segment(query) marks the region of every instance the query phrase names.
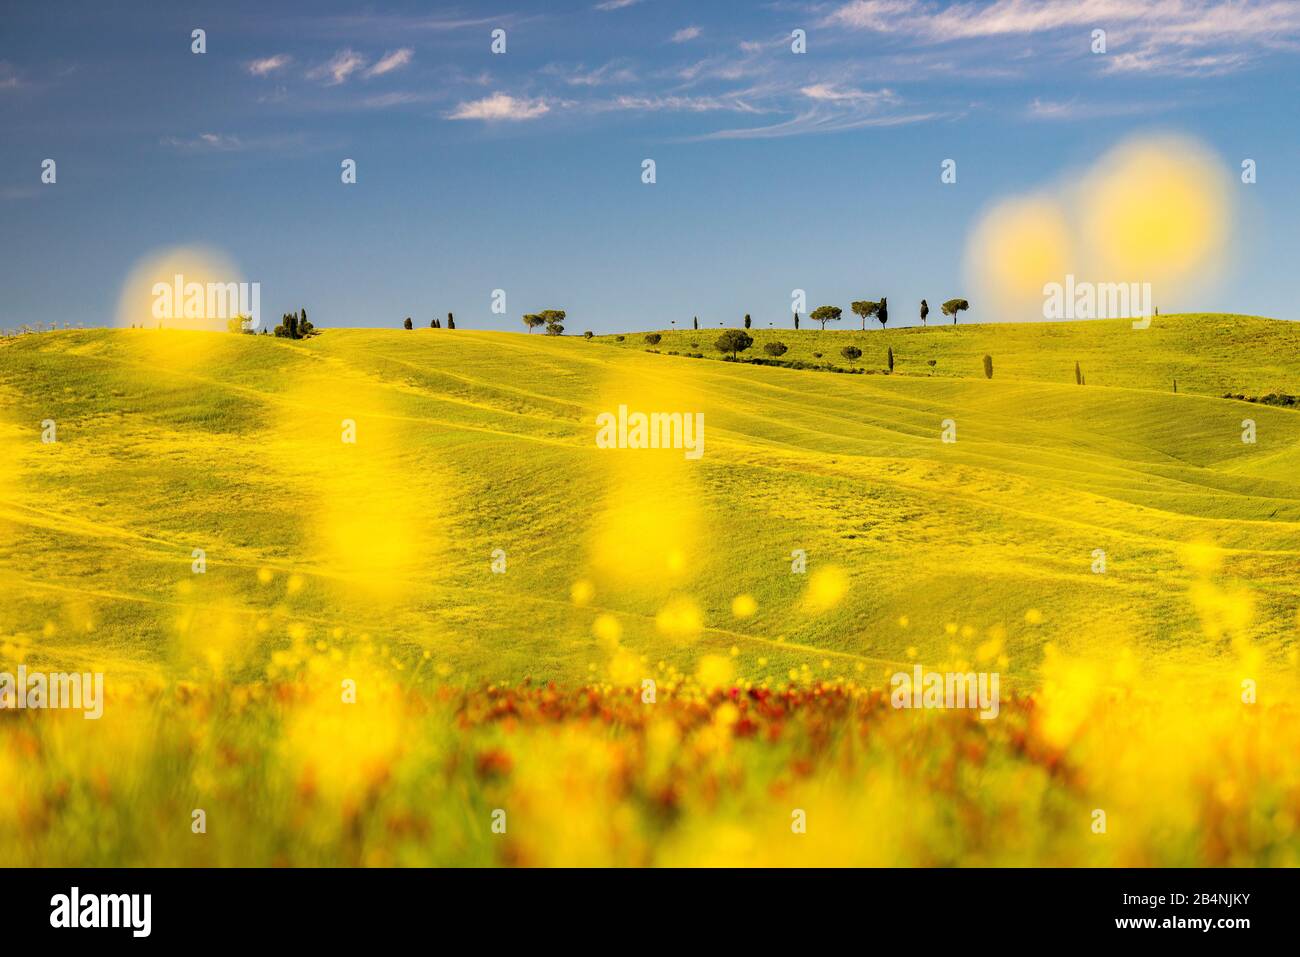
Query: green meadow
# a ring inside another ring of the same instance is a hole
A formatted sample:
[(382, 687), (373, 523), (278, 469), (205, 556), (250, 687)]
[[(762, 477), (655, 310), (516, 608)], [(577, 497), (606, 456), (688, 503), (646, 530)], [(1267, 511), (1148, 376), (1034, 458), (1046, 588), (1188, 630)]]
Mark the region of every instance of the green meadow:
[[(455, 330), (329, 330), (310, 340), (153, 330), (61, 331), (0, 340), (0, 670), (102, 672), (103, 715), (7, 708), (0, 715), (0, 858), (23, 865), (1197, 865), (1296, 865), (1296, 710), (1300, 413), (1220, 396), (1297, 392), (1293, 325), (1254, 318), (1162, 316), (1146, 331), (1115, 323), (780, 334), (797, 355), (858, 341), (877, 374), (835, 374), (644, 351), (644, 342)], [(891, 707), (890, 676), (916, 668), (999, 674), (999, 714)], [(600, 448), (596, 419), (620, 410), (704, 415), (703, 456), (677, 449)], [(895, 374), (879, 372), (884, 343), (894, 343)]]
[[(8, 659), (163, 678), (260, 676), (291, 641), (381, 649), (409, 673), (463, 683), (604, 680), (615, 644), (647, 671), (693, 673), (707, 656), (726, 656), (747, 680), (864, 675), (877, 682), (900, 666), (996, 655), (1007, 684), (1035, 685), (1046, 645), (1081, 655), (1121, 647), (1170, 660), (1211, 661), (1245, 640), (1279, 664), (1293, 654), (1300, 589), (1300, 414), (1221, 396), (1300, 392), (1300, 326), (1259, 317), (1159, 316), (1143, 331), (1121, 321), (831, 331), (754, 329), (753, 356), (773, 337), (790, 346), (785, 358), (849, 366), (838, 350), (858, 344), (865, 376), (717, 361), (717, 329), (665, 333), (653, 354), (639, 333), (586, 339), (464, 330), (330, 329), (310, 340), (148, 330), (63, 331), (0, 341), (0, 637)], [(704, 413), (705, 454), (690, 462), (678, 450), (597, 449), (595, 417), (622, 404), (633, 410)], [(886, 347), (895, 350), (895, 373), (884, 375)], [(1244, 419), (1254, 420), (1255, 443), (1243, 442)]]
[[(928, 327), (882, 328), (871, 318), (863, 332), (860, 318), (851, 315), (822, 329), (804, 316), (797, 332), (787, 316), (781, 329), (757, 322), (749, 332), (755, 343), (743, 356), (769, 358), (762, 347), (775, 340), (789, 347), (780, 359), (884, 373), (887, 368), (887, 349), (894, 348), (896, 374), (956, 378), (983, 377), (982, 356), (994, 357), (995, 378), (1074, 383), (1074, 364), (1078, 362), (1088, 384), (1171, 392), (1176, 378), (1179, 390), (1217, 396), (1228, 392), (1262, 396), (1272, 392), (1295, 392), (1300, 326), (1254, 316), (1202, 314), (1155, 317), (1147, 329), (1134, 330), (1129, 319), (1033, 323), (968, 323), (963, 313), (957, 326), (944, 317), (930, 316)], [(723, 329), (715, 325), (697, 330), (657, 329), (663, 340), (653, 348), (644, 341), (645, 333), (601, 336), (596, 339), (626, 348), (645, 348), (722, 358), (713, 346)], [(861, 348), (863, 356), (852, 364), (840, 354), (845, 345)]]

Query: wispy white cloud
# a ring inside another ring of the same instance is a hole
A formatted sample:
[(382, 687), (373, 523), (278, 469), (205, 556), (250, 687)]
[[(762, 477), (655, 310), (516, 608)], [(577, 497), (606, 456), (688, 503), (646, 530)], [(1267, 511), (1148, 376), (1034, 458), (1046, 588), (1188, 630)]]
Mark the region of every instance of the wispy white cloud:
[(787, 119), (763, 125), (717, 130), (694, 139), (759, 139), (830, 133), (864, 128), (897, 126), (948, 118), (951, 114), (935, 110), (906, 109), (903, 98), (890, 89), (865, 90), (820, 82), (800, 87), (796, 90), (762, 90), (762, 95), (754, 98), (763, 105), (754, 111), (787, 113)]
[(615, 110), (655, 112), (680, 112), (699, 113), (719, 111), (728, 111), (746, 113), (758, 113), (763, 111), (734, 96), (684, 96), (676, 95), (660, 96), (625, 95), (581, 107), (594, 112), (605, 112)]
[(182, 150), (197, 151), (230, 152), (240, 151), (246, 148), (244, 141), (238, 135), (204, 132), (190, 137), (177, 137), (173, 136), (165, 137), (160, 141), (162, 145)]
[(1064, 102), (1043, 100), (1035, 97), (1030, 103), (1026, 111), (1028, 117), (1036, 119), (1072, 119), (1078, 117), (1078, 109), (1077, 104), (1071, 101)]
[(1130, 52), (1117, 52), (1109, 55), (1104, 66), (1104, 73), (1157, 73), (1190, 76), (1213, 76), (1234, 72), (1248, 65), (1252, 57), (1244, 53), (1225, 52), (1219, 53), (1190, 51), (1180, 48), (1169, 48), (1152, 43)]
[(312, 79), (327, 79), (330, 85), (338, 85), (344, 83), (351, 75), (365, 66), (366, 59), (350, 49), (345, 49), (323, 64), (310, 70), (307, 75)]
[(488, 17), (468, 17), (452, 15), (409, 15), (382, 13), (369, 10), (364, 12), (335, 16), (313, 16), (307, 28), (316, 35), (343, 39), (347, 42), (358, 44), (384, 38), (408, 39), (415, 32), (449, 33), (481, 28), (485, 26), (498, 27), (521, 23), (531, 19), (508, 14)]
[(1032, 120), (1055, 121), (1067, 121), (1133, 115), (1150, 116), (1180, 107), (1178, 102), (1156, 102), (1127, 99), (1122, 101), (1104, 102), (1089, 102), (1076, 98), (1062, 101), (1033, 98), (1025, 109), (1025, 117)]
[(897, 102), (897, 98), (893, 92), (887, 89), (868, 91), (843, 88), (835, 84), (818, 83), (800, 88), (800, 92), (809, 99), (834, 103), (886, 103)]
[(413, 57), (413, 50), (409, 48), (402, 48), (386, 54), (365, 72), (367, 77), (374, 77), (383, 75), (399, 69), (409, 64)]
[(604, 0), (595, 5), (594, 9), (601, 11), (612, 11), (626, 8), (638, 4), (642, 0)]
[(930, 0), (851, 0), (829, 13), (823, 23), (886, 33), (903, 33), (927, 36), (935, 41), (1044, 33), (1068, 28), (1134, 25), (1175, 42), (1232, 37), (1268, 38), (1282, 29), (1294, 29), (1300, 22), (1300, 10), (1289, 0), (969, 0), (944, 6)]
[(455, 120), (518, 121), (538, 118), (550, 112), (550, 107), (545, 99), (517, 98), (501, 92), (496, 92), (481, 99), (460, 103), (448, 118)]
[(723, 55), (709, 57), (675, 68), (670, 74), (678, 80), (690, 83), (712, 80), (733, 81), (769, 72), (770, 66), (760, 63), (754, 54), (740, 57)]
[(384, 109), (433, 102), (443, 98), (438, 93), (406, 91), (395, 91), (363, 98), (356, 103), (361, 109)]
[(23, 81), (15, 67), (6, 62), (0, 62), (0, 90), (9, 89), (16, 89), (24, 85)]
[(836, 132), (873, 127), (888, 127), (913, 124), (946, 118), (947, 114), (937, 112), (873, 115), (865, 115), (830, 112), (814, 109), (799, 114), (788, 120), (764, 126), (719, 130), (695, 138), (704, 140), (725, 139), (761, 139)]
[(1212, 75), (1241, 68), (1250, 63), (1250, 51), (1292, 46), (1300, 35), (1300, 4), (1290, 0), (968, 0), (943, 7), (932, 0), (851, 0), (826, 13), (821, 25), (910, 37), (924, 43), (939, 44), (972, 40), (1057, 34), (1067, 31), (1107, 30), (1109, 52), (1099, 62), (1105, 71)]
[(920, 5), (914, 0), (853, 0), (833, 11), (822, 20), (822, 25), (831, 26), (838, 25), (856, 29), (887, 33), (900, 32), (904, 29), (903, 18), (916, 16)]
[(255, 152), (261, 153), (293, 151), (301, 151), (306, 148), (314, 148), (303, 134), (294, 132), (281, 132), (248, 136), (230, 133), (203, 132), (190, 136), (166, 136), (158, 140), (161, 146), (180, 152), (194, 154), (231, 154)]
[(692, 25), (678, 30), (672, 35), (671, 40), (674, 43), (684, 43), (699, 38), (702, 34), (702, 28)]
[(249, 61), (246, 65), (247, 70), (251, 75), (260, 77), (269, 75), (284, 68), (290, 64), (293, 59), (287, 54), (277, 54), (269, 57)]
[(613, 84), (623, 84), (635, 82), (637, 78), (635, 71), (621, 61), (611, 61), (589, 71), (582, 65), (567, 67), (552, 63), (541, 70), (544, 75), (560, 77), (567, 85), (581, 87), (598, 87)]

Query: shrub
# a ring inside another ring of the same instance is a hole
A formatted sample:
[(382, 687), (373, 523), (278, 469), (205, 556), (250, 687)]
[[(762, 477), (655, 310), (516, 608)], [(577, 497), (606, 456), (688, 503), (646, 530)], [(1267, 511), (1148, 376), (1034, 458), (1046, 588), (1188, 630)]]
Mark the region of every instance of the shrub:
[(409, 330), (413, 329), (413, 325), (411, 317), (407, 317), (404, 321), (403, 325), (404, 329)]
[(296, 313), (283, 314), (281, 324), (274, 329), (274, 336), (293, 339), (301, 339), (319, 334), (315, 327), (307, 320), (305, 308), (300, 315)]
[(861, 357), (862, 353), (861, 349), (855, 346), (847, 346), (841, 349), (841, 355), (851, 363), (855, 362)]
[(1290, 407), (1295, 407), (1300, 404), (1300, 397), (1284, 393), (1270, 393), (1261, 397), (1229, 393), (1224, 393), (1224, 398), (1234, 399), (1248, 402), (1275, 406)]
[(747, 350), (753, 344), (753, 338), (742, 330), (726, 330), (715, 342), (715, 349), (724, 353), (731, 353), (733, 359), (737, 358), (739, 352)]
[(588, 330), (583, 333), (583, 339), (589, 340), (594, 337), (594, 332)]
[(773, 341), (765, 344), (763, 348), (766, 354), (773, 357), (779, 357), (783, 355), (788, 351), (788, 347), (783, 343), (779, 341)]
[(658, 345), (663, 337), (658, 333), (649, 333), (644, 336), (644, 341), (651, 345)]

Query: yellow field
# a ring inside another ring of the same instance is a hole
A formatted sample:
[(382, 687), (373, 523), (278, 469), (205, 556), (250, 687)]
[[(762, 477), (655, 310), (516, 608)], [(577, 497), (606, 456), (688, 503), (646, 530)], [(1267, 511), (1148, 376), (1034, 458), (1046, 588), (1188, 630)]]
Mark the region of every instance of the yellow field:
[[(0, 670), (103, 671), (108, 691), (103, 719), (29, 710), (0, 712), (0, 775), (21, 782), (0, 809), (0, 858), (13, 863), (446, 863), (1294, 864), (1300, 861), (1300, 735), (1296, 722), (1300, 533), (1300, 413), (1220, 396), (1300, 392), (1300, 356), (1292, 324), (1244, 317), (1158, 317), (1148, 331), (1113, 322), (776, 335), (807, 361), (855, 341), (874, 371), (892, 344), (896, 374), (845, 375), (662, 355), (669, 350), (712, 354), (717, 331), (671, 333), (649, 355), (639, 333), (619, 342), (451, 330), (329, 330), (310, 340), (139, 330), (46, 333), (0, 343)], [(999, 718), (889, 708), (889, 676), (912, 667), (999, 672), (1005, 703)], [(704, 413), (705, 452), (597, 448), (596, 416), (624, 405), (634, 411)], [(208, 833), (192, 833), (192, 810), (205, 810)], [(794, 810), (807, 813), (807, 834), (790, 830)], [(491, 830), (495, 809), (510, 816), (505, 834)], [(341, 699), (342, 682), (356, 682), (356, 704)]]

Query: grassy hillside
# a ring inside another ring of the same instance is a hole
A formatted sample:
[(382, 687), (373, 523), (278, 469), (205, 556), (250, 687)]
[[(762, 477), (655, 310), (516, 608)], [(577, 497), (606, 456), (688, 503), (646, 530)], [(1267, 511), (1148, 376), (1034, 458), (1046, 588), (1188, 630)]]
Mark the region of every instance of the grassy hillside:
[[(0, 669), (103, 670), (107, 702), (101, 721), (66, 711), (0, 712), (0, 859), (16, 865), (843, 864), (1284, 865), (1300, 863), (1296, 632), (1300, 579), (1300, 412), (1212, 397), (1214, 391), (1297, 391), (1292, 326), (1217, 317), (1161, 321), (1145, 334), (1105, 325), (1004, 327), (858, 335), (923, 345), (939, 358), (937, 374), (839, 375), (661, 355), (568, 337), (438, 330), (330, 330), (310, 341), (142, 330), (44, 333), (0, 342)], [(887, 676), (912, 665), (1000, 673), (1000, 714), (891, 708)], [(596, 415), (618, 410), (704, 413), (705, 453), (597, 448)], [(1088, 387), (1071, 383), (1075, 355), (1087, 367)], [(981, 377), (982, 352), (995, 355), (995, 379)], [(1242, 443), (1243, 418), (1254, 419), (1257, 442)], [(1196, 345), (1210, 323), (1228, 334)], [(1160, 382), (1176, 366), (1180, 394)], [(916, 371), (907, 345), (899, 371)]]
[[(1223, 655), (1236, 633), (1283, 661), (1295, 637), (1300, 537), (1300, 414), (1193, 393), (1300, 391), (1300, 358), (1291, 325), (1234, 317), (1165, 317), (1140, 333), (1111, 323), (944, 328), (781, 337), (798, 350), (855, 339), (895, 343), (901, 373), (918, 372), (919, 356), (940, 356), (935, 375), (841, 376), (666, 356), (568, 338), (441, 330), (331, 330), (309, 342), (143, 330), (67, 332), (29, 336), (0, 345), (5, 473), (0, 488), (0, 570), (9, 599), (0, 610), (0, 631), (30, 659), (185, 675), (218, 665), (232, 674), (258, 673), (293, 640), (335, 647), (375, 646), (407, 667), (472, 681), (605, 677), (616, 655), (626, 672), (693, 671), (709, 653), (730, 658), (745, 678), (783, 680), (793, 668), (821, 677), (886, 674), (902, 663), (997, 653), (1008, 680), (1034, 683), (1046, 642), (1070, 650), (1126, 647), (1194, 657)], [(698, 462), (673, 452), (596, 449), (594, 415), (622, 404), (646, 411), (703, 411), (707, 450)], [(1257, 444), (1240, 441), (1245, 416), (1257, 421)], [(1087, 369), (1088, 387), (1071, 383), (1076, 355)], [(807, 553), (808, 574), (792, 574), (793, 550)], [(56, 421), (57, 443), (40, 443), (44, 419)], [(995, 379), (978, 372), (983, 352), (995, 355)], [(356, 421), (357, 444), (342, 443), (343, 419)], [(940, 442), (943, 420), (955, 420), (957, 443)], [(192, 574), (193, 549), (206, 552), (206, 574)], [(505, 550), (506, 573), (491, 571), (495, 549)], [(1096, 549), (1106, 551), (1106, 573), (1093, 574)], [(1162, 386), (1176, 372), (1180, 395)]]
[[(827, 326), (825, 333), (805, 317), (801, 328), (751, 328), (754, 344), (745, 355), (766, 357), (762, 346), (775, 339), (790, 347), (782, 359), (849, 367), (839, 350), (855, 344), (864, 354), (855, 367), (881, 372), (887, 369), (887, 348), (895, 351), (895, 374), (950, 378), (983, 377), (982, 358), (987, 353), (994, 358), (995, 378), (1074, 384), (1074, 365), (1078, 361), (1089, 385), (1172, 391), (1175, 378), (1181, 391), (1220, 396), (1227, 392), (1261, 396), (1273, 392), (1300, 394), (1300, 324), (1249, 316), (1200, 314), (1156, 316), (1148, 329), (1134, 330), (1130, 319), (1012, 324), (946, 324), (931, 317), (929, 327), (887, 327), (883, 332), (873, 319), (864, 333), (857, 317)], [(722, 358), (713, 346), (721, 327), (682, 331), (659, 330), (663, 338), (655, 348), (662, 352), (701, 353), (708, 358)], [(643, 333), (596, 337), (624, 348), (647, 349)]]

